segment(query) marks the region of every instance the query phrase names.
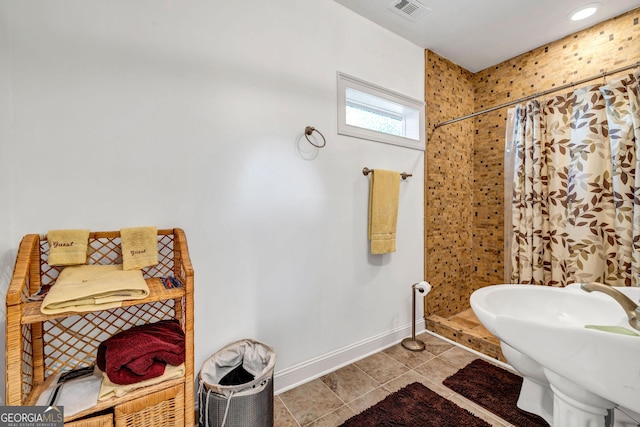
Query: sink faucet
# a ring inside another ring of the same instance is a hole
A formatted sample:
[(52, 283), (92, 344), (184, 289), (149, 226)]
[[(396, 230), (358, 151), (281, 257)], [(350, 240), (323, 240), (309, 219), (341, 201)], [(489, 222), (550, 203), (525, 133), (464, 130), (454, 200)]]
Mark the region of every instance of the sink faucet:
[(627, 315), (629, 323), (635, 330), (640, 330), (640, 307), (624, 294), (611, 286), (595, 282), (590, 282), (588, 283), (581, 283), (580, 288), (588, 292), (598, 291), (610, 296), (622, 307)]

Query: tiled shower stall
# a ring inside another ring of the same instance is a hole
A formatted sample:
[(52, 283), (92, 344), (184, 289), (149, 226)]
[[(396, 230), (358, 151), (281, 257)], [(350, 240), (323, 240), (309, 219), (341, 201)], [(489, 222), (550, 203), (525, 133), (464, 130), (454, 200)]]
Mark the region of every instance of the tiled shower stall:
[(425, 85), (427, 150), (425, 156), (425, 278), (434, 287), (424, 303), (427, 329), (497, 358), (501, 358), (498, 341), (478, 325), (470, 311), (469, 298), (474, 290), (488, 285), (504, 283), (504, 142), (507, 107), (433, 129), (437, 124), (489, 108), (638, 62), (640, 58), (640, 8), (629, 12), (476, 73), (472, 73), (430, 51), (425, 51)]

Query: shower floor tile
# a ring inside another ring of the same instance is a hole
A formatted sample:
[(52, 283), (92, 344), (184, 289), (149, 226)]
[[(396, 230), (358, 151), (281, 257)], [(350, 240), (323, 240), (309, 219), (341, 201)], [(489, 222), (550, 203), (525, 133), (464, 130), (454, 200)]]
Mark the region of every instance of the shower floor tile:
[(499, 340), (488, 331), (477, 318), (477, 317), (471, 308), (468, 309), (449, 318), (454, 324), (460, 325), (460, 329), (472, 331), (474, 335), (481, 337), (490, 342), (499, 345)]
[(474, 312), (471, 308), (468, 309), (463, 311), (454, 316), (454, 318), (457, 318), (464, 319), (472, 323), (475, 323), (476, 325), (480, 325), (481, 323), (478, 319)]

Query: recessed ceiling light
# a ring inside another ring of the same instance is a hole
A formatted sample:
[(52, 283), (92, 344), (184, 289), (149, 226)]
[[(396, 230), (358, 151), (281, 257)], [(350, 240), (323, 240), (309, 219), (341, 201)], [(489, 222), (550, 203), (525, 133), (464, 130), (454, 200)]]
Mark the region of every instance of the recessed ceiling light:
[(575, 10), (569, 15), (569, 19), (573, 21), (577, 21), (585, 19), (593, 15), (598, 10), (601, 5), (600, 3), (590, 3)]

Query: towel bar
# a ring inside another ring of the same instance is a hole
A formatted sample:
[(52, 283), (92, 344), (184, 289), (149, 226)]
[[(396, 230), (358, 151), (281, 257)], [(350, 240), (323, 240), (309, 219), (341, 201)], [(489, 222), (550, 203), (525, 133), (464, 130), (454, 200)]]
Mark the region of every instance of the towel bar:
[[(413, 175), (405, 172), (401, 172), (400, 175), (404, 181), (405, 180), (408, 179), (407, 178), (412, 176)], [(366, 176), (370, 173), (374, 171), (373, 169), (369, 169), (368, 167), (364, 167), (362, 171), (364, 173), (362, 174)]]

